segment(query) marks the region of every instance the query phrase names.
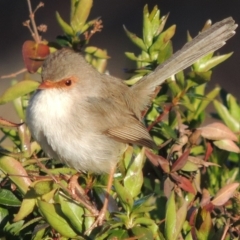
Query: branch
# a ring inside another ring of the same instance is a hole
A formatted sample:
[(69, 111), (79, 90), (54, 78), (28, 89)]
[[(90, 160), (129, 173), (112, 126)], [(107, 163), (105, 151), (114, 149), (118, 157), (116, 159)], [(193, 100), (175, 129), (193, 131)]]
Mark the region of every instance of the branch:
[(5, 75), (1, 76), (1, 79), (9, 78), (13, 78), (22, 73), (26, 72), (28, 70), (25, 68), (22, 69), (14, 73), (8, 74), (10, 75)]
[(41, 42), (41, 38), (38, 33), (37, 27), (35, 22), (34, 15), (38, 8), (43, 7), (41, 6), (45, 6), (44, 5), (41, 1), (34, 11), (33, 13), (32, 8), (30, 0), (27, 0), (29, 12), (31, 14), (29, 15), (30, 19), (33, 29), (32, 35), (36, 43), (40, 43)]

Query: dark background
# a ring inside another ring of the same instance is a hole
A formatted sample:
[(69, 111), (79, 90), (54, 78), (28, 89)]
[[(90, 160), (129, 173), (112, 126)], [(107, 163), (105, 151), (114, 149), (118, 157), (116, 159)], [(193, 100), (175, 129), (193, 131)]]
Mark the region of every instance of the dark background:
[[(137, 50), (124, 33), (122, 25), (124, 24), (129, 30), (141, 37), (142, 21), (142, 12), (144, 4), (148, 4), (151, 10), (156, 3), (161, 11), (161, 16), (170, 13), (166, 27), (177, 24), (177, 30), (173, 40), (174, 51), (178, 50), (186, 41), (186, 33), (188, 29), (194, 37), (202, 27), (207, 19), (211, 19), (213, 23), (221, 20), (227, 17), (232, 16), (238, 24), (240, 21), (240, 1), (236, 0), (151, 0), (94, 0), (94, 5), (90, 17), (92, 19), (100, 16), (102, 18), (104, 27), (102, 32), (97, 34), (91, 39), (90, 44), (108, 50), (108, 53), (111, 57), (108, 64), (108, 69), (111, 74), (123, 78), (129, 77), (124, 73), (123, 69), (134, 65), (124, 56), (124, 52), (128, 51), (137, 53)], [(22, 22), (28, 19), (28, 12), (27, 1), (23, 0), (0, 0), (0, 30), (1, 34), (0, 41), (0, 76), (17, 71), (24, 67), (22, 60), (21, 51), (22, 44), (26, 40), (31, 40), (31, 36), (27, 28), (22, 26)], [(211, 88), (218, 84), (233, 94), (239, 99), (240, 97), (240, 68), (239, 64), (240, 60), (240, 50), (239, 46), (240, 38), (240, 28), (237, 28), (237, 34), (218, 52), (222, 54), (234, 51), (234, 55), (228, 60), (216, 68), (213, 75), (213, 79), (208, 87)], [(68, 22), (69, 17), (70, 1), (66, 0), (41, 0), (45, 3), (45, 7), (38, 10), (36, 14), (36, 21), (37, 25), (44, 23), (48, 26), (48, 31), (42, 36), (48, 40), (54, 40), (56, 36), (62, 34), (62, 32), (55, 19), (55, 10), (59, 11), (60, 15)], [(15, 115), (10, 114), (9, 105), (4, 106), (0, 106), (0, 116), (13, 120)], [(10, 85), (10, 79), (0, 79), (0, 94)], [(32, 0), (33, 10), (40, 0)], [(21, 79), (20, 75), (17, 79)], [(38, 81), (41, 78), (37, 77)]]

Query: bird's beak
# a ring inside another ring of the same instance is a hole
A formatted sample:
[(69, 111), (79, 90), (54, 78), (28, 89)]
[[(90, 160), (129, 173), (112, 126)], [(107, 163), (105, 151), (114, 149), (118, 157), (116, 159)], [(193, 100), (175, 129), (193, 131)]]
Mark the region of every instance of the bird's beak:
[(42, 81), (38, 87), (38, 89), (46, 89), (53, 88), (55, 84), (54, 83), (54, 82), (47, 80), (43, 81)]

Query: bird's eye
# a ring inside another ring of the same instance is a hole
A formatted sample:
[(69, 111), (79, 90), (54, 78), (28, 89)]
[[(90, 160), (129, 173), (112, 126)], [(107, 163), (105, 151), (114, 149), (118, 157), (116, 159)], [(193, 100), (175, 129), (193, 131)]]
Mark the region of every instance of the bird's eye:
[(69, 79), (65, 81), (65, 85), (67, 86), (71, 86), (72, 83), (71, 79)]

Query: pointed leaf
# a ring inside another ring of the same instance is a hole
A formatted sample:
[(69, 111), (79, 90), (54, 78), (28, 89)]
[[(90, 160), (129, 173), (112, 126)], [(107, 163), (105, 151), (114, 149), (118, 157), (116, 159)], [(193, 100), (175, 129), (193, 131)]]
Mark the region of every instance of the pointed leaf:
[(224, 122), (231, 130), (235, 132), (235, 131), (239, 131), (240, 127), (240, 123), (238, 118), (237, 120), (232, 116), (231, 116), (227, 108), (222, 104), (219, 101), (215, 100), (213, 102), (215, 109), (216, 107), (217, 112), (220, 116), (221, 118)]
[(168, 160), (167, 160), (161, 156), (159, 155), (154, 154), (154, 153), (147, 149), (146, 148), (145, 153), (146, 155), (151, 162), (154, 166), (160, 166), (165, 173), (169, 173), (170, 172), (170, 168)]
[(201, 100), (199, 106), (198, 104), (197, 110), (194, 115), (194, 119), (198, 119), (197, 118), (206, 108), (219, 93), (221, 89), (219, 87), (215, 87), (215, 88), (205, 96), (207, 97)]
[(171, 173), (170, 176), (176, 181), (178, 186), (184, 190), (190, 193), (196, 194), (196, 191), (193, 186), (191, 181), (185, 177), (181, 176), (182, 175), (178, 175), (175, 173)]
[(10, 179), (14, 182), (15, 185), (17, 185), (21, 192), (26, 193), (28, 189), (28, 188), (31, 184), (32, 183), (26, 171), (23, 167), (20, 162), (11, 157), (5, 156), (4, 156), (0, 158), (0, 169), (3, 173), (8, 175)]
[(219, 122), (217, 122), (209, 124), (204, 127), (201, 127), (197, 129), (201, 130), (201, 136), (208, 139), (213, 140), (217, 140), (228, 139), (234, 141), (238, 141), (237, 137), (236, 136), (228, 127), (223, 124)]
[(214, 67), (218, 65), (222, 62), (229, 58), (233, 53), (228, 53), (230, 54), (219, 55), (221, 56), (216, 56), (212, 58), (207, 61), (201, 63), (198, 69), (199, 72), (206, 72), (213, 68)]
[(62, 31), (66, 34), (70, 36), (74, 36), (74, 34), (73, 30), (70, 25), (69, 25), (63, 20), (58, 12), (56, 12), (56, 17), (57, 21), (62, 29)]
[(154, 240), (153, 233), (147, 228), (140, 226), (136, 226), (131, 229), (131, 230), (133, 233), (136, 239), (141, 240)]
[(210, 233), (212, 226), (212, 219), (209, 211), (205, 210), (205, 208), (204, 207), (201, 211), (201, 222), (202, 222), (198, 231), (197, 232), (197, 236), (198, 238), (196, 239), (202, 240), (209, 239)]
[[(0, 204), (4, 206), (9, 206), (16, 207), (21, 205), (21, 203), (17, 197), (9, 190), (5, 189), (0, 189)], [(0, 221), (1, 223), (1, 219)]]
[(29, 80), (24, 80), (15, 84), (9, 88), (4, 92), (2, 96), (0, 96), (0, 104), (4, 104), (8, 102), (12, 101), (17, 98), (24, 95), (34, 91), (35, 90), (36, 90), (39, 85), (39, 83), (35, 81)]
[(148, 6), (147, 3), (144, 7), (143, 12), (143, 37), (144, 43), (148, 49), (151, 45), (153, 40), (153, 32), (151, 23), (149, 17), (149, 13)]
[(166, 209), (165, 227), (165, 232), (166, 240), (172, 240), (176, 240), (176, 238), (174, 239), (173, 237), (173, 233), (175, 233), (177, 221), (176, 205), (175, 200), (175, 196), (174, 191), (172, 191), (170, 196), (167, 202)]
[(14, 123), (5, 119), (4, 119), (0, 117), (0, 127), (19, 127), (19, 126), (23, 124), (21, 123)]
[(236, 153), (240, 153), (240, 150), (238, 146), (231, 140), (227, 139), (223, 139), (223, 140), (214, 141), (213, 144), (219, 148), (227, 151)]
[(240, 106), (237, 101), (237, 100), (233, 95), (229, 94), (227, 94), (227, 101), (229, 108), (229, 112), (233, 118), (234, 117), (237, 122), (240, 118)]
[(69, 223), (65, 220), (65, 217), (61, 210), (60, 206), (57, 204), (52, 204), (39, 200), (38, 199), (38, 203), (39, 209), (44, 217), (51, 226), (59, 233), (64, 237), (73, 238), (77, 235), (74, 230), (70, 227)]
[(133, 199), (131, 195), (118, 181), (119, 180), (114, 179), (114, 186), (116, 191), (118, 195), (118, 196), (123, 204), (123, 205), (125, 208), (126, 209), (131, 209), (133, 205)]
[(129, 192), (132, 196), (134, 199), (141, 191), (141, 190), (143, 183), (143, 176), (142, 169), (145, 158), (144, 148), (142, 148), (141, 152), (137, 154), (137, 155), (132, 162), (129, 167), (127, 171), (126, 175), (124, 179), (124, 185), (125, 189), (129, 191)]
[(136, 45), (141, 49), (144, 51), (147, 51), (147, 48), (144, 43), (142, 39), (138, 37), (137, 36), (137, 35), (127, 30), (127, 29), (124, 25), (123, 27), (126, 34), (132, 42)]
[(168, 199), (171, 194), (175, 186), (174, 182), (168, 177), (167, 177), (164, 182), (164, 194)]
[(185, 200), (184, 199), (182, 206), (177, 210), (176, 219), (177, 223), (176, 225), (176, 229), (173, 235), (173, 239), (174, 238), (178, 239), (177, 238), (179, 235), (183, 227), (183, 225), (186, 219), (188, 207), (188, 202)]
[(158, 6), (155, 5), (152, 11), (149, 16), (149, 21), (150, 19), (152, 27), (152, 31), (155, 37), (158, 33), (159, 35), (158, 28), (159, 30), (160, 21), (159, 16), (160, 18), (160, 9), (159, 11)]
[(76, 203), (65, 198), (61, 195), (59, 193), (58, 198), (59, 200), (61, 205), (61, 209), (64, 214), (67, 218), (74, 228), (76, 230), (79, 232), (82, 232), (83, 216), (84, 212), (83, 208), (78, 205), (80, 204), (76, 204)]
[(225, 204), (233, 195), (236, 190), (239, 186), (239, 183), (231, 183), (229, 184), (228, 184), (219, 190), (213, 200), (211, 201), (213, 205), (217, 206), (221, 206)]
[(154, 52), (155, 51), (160, 51), (164, 49), (172, 37), (174, 36), (176, 28), (176, 25), (173, 25), (170, 27), (165, 31), (160, 34), (156, 40), (152, 45), (150, 48), (150, 53)]
[(187, 149), (173, 164), (171, 170), (171, 172), (174, 172), (180, 170), (186, 163), (187, 162), (190, 151), (190, 149)]
[(76, 33), (79, 32), (81, 32), (82, 28), (83, 28), (88, 17), (93, 4), (93, 0), (79, 0), (75, 9), (74, 15), (73, 16), (71, 20), (71, 26)]
[(16, 222), (17, 222), (24, 219), (26, 217), (31, 213), (32, 213), (36, 204), (36, 199), (34, 198), (29, 198), (25, 197), (22, 202), (21, 206), (18, 212), (14, 217), (13, 221)]

